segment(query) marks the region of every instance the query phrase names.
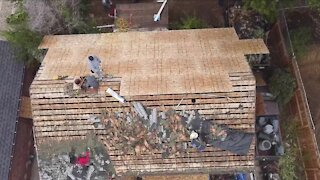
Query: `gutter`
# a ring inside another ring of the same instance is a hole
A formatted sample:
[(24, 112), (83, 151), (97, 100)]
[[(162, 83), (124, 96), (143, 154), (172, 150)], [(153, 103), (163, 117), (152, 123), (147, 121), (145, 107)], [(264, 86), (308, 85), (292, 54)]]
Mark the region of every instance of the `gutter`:
[(19, 116), (21, 103), (21, 99), (24, 82), (25, 72), (25, 67), (24, 65), (23, 70), (22, 79), (20, 87), (20, 91), (19, 100), (17, 113), (16, 118), (16, 120), (14, 134), (12, 147), (11, 151), (10, 162), (9, 169), (8, 178), (10, 177), (10, 173), (12, 168), (12, 163), (14, 151), (16, 137), (17, 127), (19, 120), (20, 117)]

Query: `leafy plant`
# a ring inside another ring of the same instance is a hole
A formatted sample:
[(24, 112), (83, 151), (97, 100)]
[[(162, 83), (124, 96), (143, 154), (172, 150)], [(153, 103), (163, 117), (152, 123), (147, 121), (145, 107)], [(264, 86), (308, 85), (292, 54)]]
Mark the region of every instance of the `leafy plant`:
[(25, 63), (26, 65), (31, 66), (39, 62), (41, 54), (39, 50), (38, 51), (38, 46), (40, 43), (42, 39), (42, 37), (38, 34), (37, 33), (32, 31), (25, 26), (20, 25), (22, 26), (16, 26), (14, 29), (2, 32), (2, 34), (6, 39), (9, 42), (15, 47), (16, 51), (16, 59), (17, 59)]
[(278, 0), (245, 0), (244, 3), (244, 7), (247, 9), (252, 9), (256, 11), (265, 17), (268, 21), (273, 22), (275, 21), (277, 16)]
[(84, 17), (88, 16), (89, 12), (89, 7), (90, 1), (88, 0), (80, 0), (79, 7), (79, 11), (81, 16)]
[(307, 3), (308, 1), (308, 5), (317, 10), (320, 12), (320, 1), (318, 0), (308, 0)]
[[(276, 19), (278, 14), (278, 8), (280, 5), (284, 7), (292, 7), (297, 0), (245, 0), (244, 3), (244, 7), (247, 9), (252, 9), (256, 11), (262, 15), (270, 22), (275, 22)], [(318, 0), (314, 0), (316, 1)]]
[(294, 52), (298, 58), (300, 58), (304, 56), (307, 52), (308, 49), (307, 48), (310, 43), (312, 39), (312, 28), (302, 27), (294, 30), (292, 30), (290, 31), (290, 35), (292, 40), (292, 44)]
[(257, 38), (264, 38), (265, 34), (264, 29), (263, 29), (259, 27), (258, 29), (254, 30), (254, 37)]
[(283, 156), (282, 155), (279, 161), (280, 171), (280, 176), (282, 180), (294, 180), (299, 178), (296, 175), (296, 171), (297, 165), (296, 160), (297, 162), (297, 147), (293, 146), (289, 147), (288, 146), (287, 150)]
[(182, 19), (181, 23), (177, 25), (177, 29), (198, 29), (205, 28), (207, 27), (206, 23), (205, 23), (201, 20), (197, 18), (194, 16), (187, 16), (187, 17)]
[(292, 117), (291, 116), (281, 123), (281, 126), (287, 128), (282, 128), (283, 132), (284, 136), (285, 134), (284, 140), (286, 144), (288, 144), (287, 148), (286, 146), (286, 151), (284, 155), (280, 157), (279, 162), (280, 170), (279, 174), (280, 172), (281, 179), (286, 180), (293, 180), (300, 179), (297, 177), (298, 169), (299, 171), (297, 163), (298, 158), (298, 149), (296, 145), (297, 132), (298, 124), (296, 119), (292, 119)]
[(14, 25), (21, 24), (26, 22), (27, 18), (28, 17), (26, 12), (22, 9), (19, 9), (18, 11), (13, 14), (11, 14), (8, 18), (7, 16), (6, 22), (9, 24)]
[(284, 105), (288, 103), (292, 97), (294, 93), (295, 87), (296, 89), (296, 84), (294, 79), (290, 73), (280, 69), (276, 69), (273, 73), (273, 74), (269, 80), (269, 88), (271, 93), (275, 96), (277, 101), (280, 105)]

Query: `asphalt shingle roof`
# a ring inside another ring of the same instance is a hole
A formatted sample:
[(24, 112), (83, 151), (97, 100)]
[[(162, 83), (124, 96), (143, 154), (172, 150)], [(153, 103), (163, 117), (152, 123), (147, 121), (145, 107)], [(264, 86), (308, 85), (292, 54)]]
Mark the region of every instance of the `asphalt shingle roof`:
[(16, 62), (14, 55), (13, 50), (9, 44), (4, 41), (0, 41), (0, 157), (1, 161), (0, 166), (0, 180), (7, 180), (8, 178), (11, 158), (12, 148), (14, 140), (16, 123), (17, 118), (18, 114), (17, 111), (19, 107), (19, 100), (21, 88), (23, 77), (23, 65)]

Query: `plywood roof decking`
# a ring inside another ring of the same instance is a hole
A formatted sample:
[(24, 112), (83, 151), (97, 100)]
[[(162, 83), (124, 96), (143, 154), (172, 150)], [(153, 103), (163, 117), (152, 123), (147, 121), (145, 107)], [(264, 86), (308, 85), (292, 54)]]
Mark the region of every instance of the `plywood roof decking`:
[(124, 96), (135, 95), (150, 95), (163, 94), (186, 93), (226, 92), (231, 91), (231, 86), (229, 78), (229, 73), (246, 72), (250, 69), (245, 60), (244, 54), (269, 53), (262, 40), (239, 40), (233, 28), (222, 28), (220, 29), (188, 30), (161, 32), (146, 32), (114, 33), (95, 35), (51, 36), (46, 36), (40, 48), (50, 48), (43, 62), (44, 69), (39, 79), (49, 79), (57, 75), (79, 76), (88, 74), (87, 62), (86, 60), (87, 56), (93, 54), (98, 56), (102, 61), (102, 65), (103, 71), (116, 77), (121, 77), (121, 87), (120, 94)]
[[(268, 53), (264, 45), (248, 48), (257, 41), (238, 41), (234, 29), (207, 29), (203, 30), (176, 31), (173, 36), (168, 32), (123, 33), (115, 34), (87, 35), (55, 36), (46, 36), (40, 47), (49, 50), (31, 87), (31, 98), (37, 147), (38, 151), (43, 151), (42, 145), (50, 141), (61, 141), (70, 139), (85, 138), (88, 133), (93, 133), (99, 136), (102, 142), (107, 144), (109, 140), (104, 137), (106, 133), (104, 128), (97, 128), (87, 121), (90, 116), (97, 115), (112, 110), (120, 112), (125, 112), (129, 110), (129, 104), (121, 104), (103, 91), (109, 86), (119, 93), (125, 94), (127, 102), (139, 101), (147, 107), (169, 107), (179, 110), (197, 110), (207, 118), (219, 124), (227, 125), (228, 127), (248, 132), (254, 132), (255, 94), (255, 80), (250, 68), (246, 63), (241, 49), (245, 49), (253, 53)], [(254, 149), (255, 143), (252, 143), (248, 154), (241, 156), (209, 146), (204, 152), (198, 152), (190, 146), (186, 154), (182, 153), (164, 160), (160, 153), (136, 155), (122, 155), (122, 151), (113, 147), (107, 149), (116, 171), (119, 175), (146, 174), (157, 174), (201, 172), (248, 171), (254, 168)], [(104, 80), (100, 87), (98, 94), (82, 94), (70, 97), (65, 91), (66, 84), (76, 75), (84, 75), (88, 74), (86, 58), (90, 54), (95, 54), (102, 58), (104, 71), (114, 74), (114, 78)], [(69, 75), (68, 80), (52, 80), (55, 75)], [(153, 65), (158, 63), (155, 59), (160, 60), (161, 64), (153, 70)], [(238, 47), (233, 47), (233, 43), (245, 43)], [(159, 80), (166, 85), (154, 83)], [(229, 45), (234, 48), (227, 51)], [(150, 96), (150, 92), (158, 94)]]

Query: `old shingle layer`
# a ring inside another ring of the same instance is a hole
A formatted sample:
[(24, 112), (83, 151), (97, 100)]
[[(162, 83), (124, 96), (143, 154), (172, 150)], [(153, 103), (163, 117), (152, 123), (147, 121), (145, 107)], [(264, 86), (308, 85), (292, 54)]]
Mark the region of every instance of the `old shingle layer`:
[(12, 150), (12, 148), (14, 141), (16, 122), (18, 113), (20, 92), (21, 88), (21, 84), (23, 77), (23, 64), (18, 64), (15, 60), (14, 54), (12, 49), (8, 43), (4, 41), (0, 41), (0, 157), (1, 161), (0, 166), (0, 179), (4, 180), (8, 179)]

